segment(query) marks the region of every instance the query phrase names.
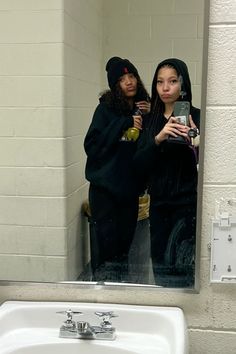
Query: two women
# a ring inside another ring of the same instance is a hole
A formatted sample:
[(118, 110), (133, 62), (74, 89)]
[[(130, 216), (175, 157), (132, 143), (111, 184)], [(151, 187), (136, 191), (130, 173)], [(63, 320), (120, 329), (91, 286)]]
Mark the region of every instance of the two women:
[[(139, 192), (147, 186), (150, 197), (150, 211), (151, 254), (155, 283), (164, 286), (192, 286), (194, 279), (194, 267), (197, 191), (197, 163), (198, 154), (191, 132), (198, 133), (200, 122), (200, 110), (192, 105), (192, 97), (191, 84), (187, 66), (183, 61), (173, 58), (164, 60), (157, 66), (152, 83), (151, 102), (151, 113), (144, 119), (135, 113), (137, 107), (144, 113), (149, 112), (148, 95), (141, 81), (136, 68), (126, 59), (113, 57), (108, 62), (106, 67), (110, 89), (102, 95), (85, 140), (85, 149), (88, 156), (85, 175), (90, 182), (89, 198), (94, 228), (91, 237), (91, 252), (92, 266), (94, 273), (101, 264), (126, 264), (137, 221)], [(190, 107), (189, 124), (181, 124), (174, 115), (175, 101), (187, 101)], [(137, 141), (129, 140), (127, 131), (131, 126), (140, 130), (140, 137)], [(111, 280), (111, 274), (107, 274), (107, 279)]]

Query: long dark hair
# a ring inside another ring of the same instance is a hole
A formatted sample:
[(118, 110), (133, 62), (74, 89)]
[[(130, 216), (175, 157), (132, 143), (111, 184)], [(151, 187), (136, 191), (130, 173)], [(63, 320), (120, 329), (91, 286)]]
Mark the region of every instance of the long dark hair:
[(165, 105), (160, 98), (157, 92), (157, 76), (160, 69), (165, 66), (170, 67), (176, 70), (177, 74), (181, 81), (181, 93), (178, 100), (185, 100), (190, 102), (190, 111), (192, 107), (192, 98), (191, 83), (189, 74), (187, 66), (182, 60), (174, 58), (170, 58), (162, 61), (163, 62), (159, 63), (154, 74), (151, 91), (151, 116), (149, 122), (149, 131), (151, 136), (155, 136), (157, 132), (159, 132), (162, 128), (159, 117), (164, 114)]
[[(120, 86), (119, 81), (118, 81), (115, 86), (111, 89), (104, 91), (100, 94), (100, 101), (105, 102), (108, 106), (110, 108), (115, 111), (118, 115), (128, 115), (132, 114), (134, 107), (131, 107), (129, 103)], [(135, 96), (134, 97), (134, 102), (139, 102), (137, 101), (145, 100), (149, 101), (150, 97), (144, 85), (139, 76), (135, 75), (135, 76), (137, 80), (137, 92)]]

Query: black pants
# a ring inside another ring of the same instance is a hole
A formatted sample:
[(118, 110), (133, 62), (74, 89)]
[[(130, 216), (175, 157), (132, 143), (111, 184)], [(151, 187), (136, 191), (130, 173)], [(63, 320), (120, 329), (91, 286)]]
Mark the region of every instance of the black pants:
[(117, 264), (120, 262), (127, 263), (129, 250), (133, 239), (137, 222), (138, 212), (138, 196), (132, 200), (117, 200), (103, 189), (90, 185), (89, 194), (89, 201), (91, 210), (90, 231), (90, 239), (91, 261), (92, 270), (94, 274), (99, 267), (107, 262)]
[(193, 285), (194, 279), (194, 267), (196, 226), (196, 205), (172, 206), (163, 206), (163, 207), (151, 205), (150, 208), (150, 222), (151, 244), (151, 255), (155, 280), (157, 285), (170, 286), (188, 286)]

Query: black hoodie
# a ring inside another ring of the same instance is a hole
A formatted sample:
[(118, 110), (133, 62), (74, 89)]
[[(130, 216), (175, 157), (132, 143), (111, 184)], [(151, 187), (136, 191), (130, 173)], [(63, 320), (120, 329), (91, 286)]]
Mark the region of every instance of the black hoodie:
[[(159, 206), (195, 204), (197, 197), (197, 163), (196, 152), (187, 144), (181, 144), (165, 141), (158, 145), (155, 144), (154, 135), (150, 131), (150, 127), (147, 127), (143, 132), (139, 143), (138, 150), (134, 158), (137, 171), (142, 179), (146, 181), (153, 205)], [(192, 106), (192, 99), (191, 84), (187, 67), (183, 61), (174, 58), (170, 58), (163, 61), (158, 65), (154, 75), (152, 86), (152, 96), (151, 98), (152, 108), (157, 98), (157, 92), (156, 87), (158, 70), (165, 65), (169, 65), (175, 68), (178, 75), (182, 75), (182, 85), (181, 89), (183, 96), (183, 100), (190, 101), (190, 112), (194, 122), (199, 130), (200, 120), (200, 110)], [(167, 122), (161, 108), (161, 103), (159, 99), (160, 110), (158, 106), (158, 112), (155, 129), (155, 136), (159, 133)]]
[(136, 150), (137, 143), (132, 141), (122, 141), (121, 138), (125, 130), (133, 126), (133, 122), (132, 111), (129, 116), (123, 116), (114, 112), (104, 101), (101, 100), (94, 113), (92, 121), (84, 141), (84, 146), (87, 156), (87, 160), (85, 173), (88, 181), (95, 186), (102, 188), (107, 192), (117, 199), (122, 200), (127, 200), (138, 196), (138, 186), (137, 179), (134, 173), (133, 164), (133, 157)]

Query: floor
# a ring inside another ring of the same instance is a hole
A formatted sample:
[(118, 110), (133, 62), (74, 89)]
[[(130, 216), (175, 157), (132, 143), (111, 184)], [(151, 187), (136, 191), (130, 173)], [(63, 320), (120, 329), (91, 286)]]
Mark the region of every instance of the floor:
[[(98, 269), (94, 275), (92, 274), (90, 264), (87, 264), (83, 273), (78, 278), (79, 281), (95, 281), (100, 283), (107, 282), (139, 284), (157, 285), (165, 287), (193, 287), (194, 283), (194, 280), (192, 276), (175, 274), (163, 272), (159, 267), (152, 266), (150, 255), (149, 219), (145, 219), (138, 222), (135, 235), (129, 254), (128, 264), (120, 262), (118, 263), (113, 262), (104, 264)], [(159, 275), (155, 278), (152, 270)]]

